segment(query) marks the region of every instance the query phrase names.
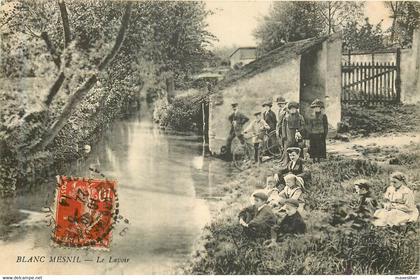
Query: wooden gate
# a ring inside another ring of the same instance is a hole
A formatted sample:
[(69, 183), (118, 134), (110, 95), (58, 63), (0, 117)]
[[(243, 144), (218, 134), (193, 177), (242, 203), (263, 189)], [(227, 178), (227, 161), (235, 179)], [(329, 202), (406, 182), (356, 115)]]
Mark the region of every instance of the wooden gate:
[(368, 103), (375, 104), (396, 103), (400, 102), (401, 89), (400, 84), (400, 51), (398, 48), (395, 52), (396, 56), (395, 61), (389, 62), (376, 62), (372, 61), (366, 62), (354, 62), (348, 61), (342, 63), (342, 103)]

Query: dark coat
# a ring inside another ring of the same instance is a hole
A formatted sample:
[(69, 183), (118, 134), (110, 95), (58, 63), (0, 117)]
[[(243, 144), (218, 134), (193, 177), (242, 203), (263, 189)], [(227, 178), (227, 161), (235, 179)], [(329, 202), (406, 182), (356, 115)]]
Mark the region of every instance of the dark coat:
[(282, 139), (282, 127), (284, 119), (287, 113), (287, 109), (283, 108), (279, 110), (278, 114), (278, 118), (276, 128), (277, 132), (279, 135), (280, 139)]
[(289, 161), (287, 164), (286, 168), (280, 169), (279, 174), (278, 172), (279, 177), (281, 177), (287, 174), (293, 174), (297, 176), (301, 177), (305, 179), (306, 175), (306, 172), (304, 168), (304, 163), (302, 159), (300, 158), (298, 158), (294, 167), (292, 169), (292, 161)]
[(296, 213), (290, 216), (286, 215), (281, 222), (276, 224), (273, 228), (277, 234), (304, 234), (306, 231), (306, 225), (299, 212), (296, 212)]
[(269, 132), (270, 130), (270, 132), (275, 130), (277, 125), (277, 119), (275, 113), (271, 110), (268, 111), (263, 113), (263, 117), (264, 121), (270, 126)]
[(308, 120), (307, 131), (309, 135), (309, 142), (310, 142), (308, 151), (312, 159), (313, 158), (326, 158), (326, 139), (328, 132), (328, 120), (326, 114), (317, 114), (312, 118)]
[(257, 212), (257, 207), (256, 209), (255, 205), (251, 205), (249, 206), (244, 208), (239, 212), (238, 217), (240, 220), (241, 218), (247, 223), (249, 223), (255, 216)]
[[(289, 113), (288, 113), (284, 116), (283, 120), (282, 129), (282, 136), (285, 137), (289, 147), (297, 146), (297, 143), (295, 137), (296, 131), (300, 132), (303, 137), (305, 133), (305, 120), (303, 116), (299, 113), (297, 112), (293, 114)], [(292, 124), (290, 123), (292, 119), (296, 119), (296, 123)]]
[[(228, 119), (232, 126), (231, 127), (231, 133), (235, 132), (237, 134), (241, 134), (243, 129), (244, 124), (249, 121), (249, 118), (247, 117), (243, 114), (238, 111), (239, 112), (233, 113), (230, 115), (229, 115)], [(233, 121), (236, 121), (236, 126), (233, 125)]]
[[(247, 235), (253, 237), (260, 237), (267, 238), (270, 236), (271, 228), (275, 225), (276, 221), (276, 217), (272, 211), (270, 206), (265, 205), (258, 211), (255, 206), (248, 207), (243, 209), (239, 214), (239, 218), (243, 218), (248, 225), (248, 227), (244, 227), (244, 230)], [(247, 218), (251, 218), (249, 222), (244, 219), (244, 215)], [(248, 215), (253, 215), (252, 218)]]

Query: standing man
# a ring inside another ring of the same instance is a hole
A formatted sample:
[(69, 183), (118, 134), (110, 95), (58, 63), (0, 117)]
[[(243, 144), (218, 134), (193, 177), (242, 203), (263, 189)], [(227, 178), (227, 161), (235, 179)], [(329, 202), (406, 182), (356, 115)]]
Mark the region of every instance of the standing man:
[(273, 103), (269, 101), (264, 103), (263, 104), (264, 111), (263, 116), (263, 120), (268, 124), (270, 128), (268, 132), (271, 132), (275, 130), (277, 125), (277, 119), (275, 113), (271, 110), (272, 104)]
[(246, 143), (245, 142), (244, 135), (243, 137), (242, 131), (244, 124), (249, 121), (249, 118), (247, 117), (243, 114), (238, 111), (238, 103), (234, 103), (232, 104), (231, 104), (233, 111), (231, 115), (229, 115), (228, 119), (231, 124), (231, 128), (227, 140), (226, 149), (227, 147), (227, 152), (231, 155), (232, 151), (231, 150), (231, 144), (236, 135), (242, 144)]
[(277, 117), (276, 134), (280, 142), (281, 146), (284, 146), (284, 143), (282, 141), (282, 134), (281, 136), (282, 130), (282, 126), (284, 118), (287, 113), (287, 109), (286, 104), (287, 104), (286, 100), (282, 97), (278, 97), (276, 101), (279, 108), (278, 114)]
[[(299, 106), (298, 102), (288, 102), (288, 112), (285, 116), (283, 120), (282, 127), (282, 139), (284, 143), (284, 152), (285, 156), (282, 159), (282, 164), (285, 165), (287, 164), (289, 160), (287, 154), (287, 148), (292, 147), (299, 147), (299, 143), (303, 142), (303, 137), (305, 129), (305, 121), (303, 116), (298, 112)], [(301, 157), (303, 154), (301, 152)]]
[(253, 120), (250, 124), (244, 131), (244, 133), (252, 132), (252, 139), (254, 146), (254, 159), (255, 163), (259, 163), (260, 161), (260, 152), (263, 140), (264, 140), (264, 133), (265, 131), (270, 129), (270, 127), (261, 117), (261, 112), (257, 112), (253, 115), (255, 116), (255, 120)]

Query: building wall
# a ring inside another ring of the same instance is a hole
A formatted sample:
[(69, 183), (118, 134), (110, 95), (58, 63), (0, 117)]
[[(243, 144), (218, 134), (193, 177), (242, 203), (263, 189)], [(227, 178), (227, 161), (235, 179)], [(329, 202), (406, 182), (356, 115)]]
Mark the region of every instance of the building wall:
[(410, 49), (402, 50), (401, 55), (401, 98), (403, 103), (415, 103), (420, 102), (420, 29), (417, 29), (414, 35), (412, 48)]
[(248, 64), (256, 59), (256, 50), (254, 49), (241, 49), (237, 51), (230, 57), (230, 65), (232, 69), (237, 63), (242, 63), (242, 65), (244, 65)]
[(302, 55), (301, 64), (301, 82), (300, 105), (300, 110), (306, 120), (311, 116), (312, 112), (309, 105), (317, 98), (324, 102), (325, 106), (325, 113), (328, 115), (329, 125), (333, 130), (337, 128), (337, 125), (341, 120), (341, 44), (342, 44), (341, 37), (338, 33), (330, 38), (317, 48), (311, 50)]
[[(235, 102), (239, 103), (239, 110), (252, 119), (254, 112), (262, 110), (262, 103), (267, 100), (275, 100), (278, 96), (282, 96), (289, 101), (299, 101), (300, 74), (299, 76), (300, 61), (299, 57), (277, 67), (256, 75), (248, 79), (240, 80), (224, 89), (220, 92), (211, 96), (209, 123), (209, 147), (212, 153), (219, 153), (221, 147), (225, 144), (230, 128), (230, 124), (227, 118), (232, 113), (231, 104)], [(274, 103), (272, 110), (277, 114), (278, 108)]]
[(301, 60), (301, 64), (300, 107), (300, 111), (303, 116), (307, 119), (311, 117), (312, 110), (310, 108), (310, 104), (317, 98), (325, 102), (325, 88), (326, 58), (327, 53), (325, 49), (320, 44), (318, 48), (314, 49), (303, 54)]
[(341, 120), (341, 68), (342, 46), (342, 38), (340, 33), (337, 33), (329, 38), (323, 45), (323, 49), (326, 49), (327, 53), (326, 58), (326, 81), (325, 104), (325, 112), (327, 115), (330, 124), (333, 129), (336, 129), (338, 124)]
[(362, 54), (351, 54), (349, 57), (348, 53), (344, 52), (341, 58), (343, 63), (349, 62), (354, 63), (387, 63), (396, 62), (396, 55), (394, 52), (390, 53), (384, 53)]

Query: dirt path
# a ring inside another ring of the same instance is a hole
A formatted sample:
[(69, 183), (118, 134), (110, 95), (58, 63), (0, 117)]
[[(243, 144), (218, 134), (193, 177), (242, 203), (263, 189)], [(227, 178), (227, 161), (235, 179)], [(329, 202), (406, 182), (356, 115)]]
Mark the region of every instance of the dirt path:
[(420, 132), (415, 132), (413, 133), (396, 133), (379, 136), (351, 139), (350, 142), (346, 142), (335, 140), (330, 140), (327, 145), (329, 153), (334, 154), (338, 154), (348, 156), (354, 158), (367, 158), (382, 161), (391, 158), (394, 153), (402, 150), (403, 148), (408, 150), (411, 146), (420, 145)]

